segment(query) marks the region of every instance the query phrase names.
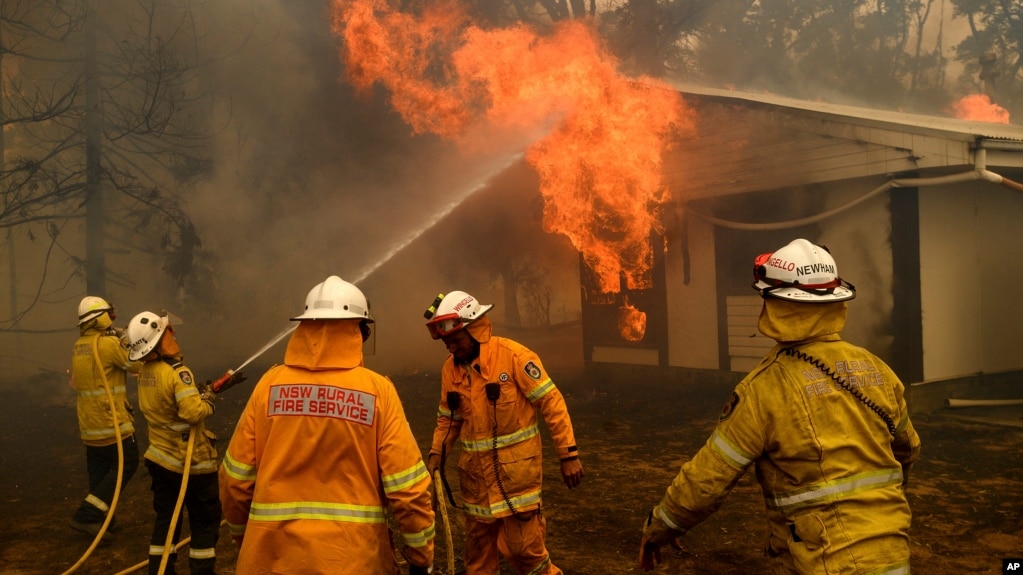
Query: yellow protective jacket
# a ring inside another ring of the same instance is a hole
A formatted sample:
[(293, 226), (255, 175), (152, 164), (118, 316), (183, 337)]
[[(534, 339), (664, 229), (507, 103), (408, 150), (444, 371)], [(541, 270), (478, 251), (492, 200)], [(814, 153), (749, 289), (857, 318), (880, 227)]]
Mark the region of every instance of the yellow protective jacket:
[[(920, 440), (909, 418), (902, 383), (885, 363), (866, 350), (839, 339), (847, 311), (846, 303), (805, 304), (765, 297), (759, 330), (780, 343), (738, 384), (705, 446), (680, 470), (657, 509), (658, 517), (670, 527), (686, 531), (716, 511), (747, 468), (753, 465), (765, 499), (769, 528), (768, 555), (775, 558), (772, 564), (775, 573), (836, 575), (878, 573), (909, 573), (908, 532), (911, 514), (903, 488), (909, 469), (919, 454)], [(889, 422), (826, 374), (832, 372), (885, 415)], [(803, 356), (785, 353), (790, 348)]]
[[(133, 420), (126, 394), (127, 372), (139, 372), (141, 363), (128, 361), (128, 350), (122, 344), (116, 333), (108, 330), (110, 322), (108, 315), (104, 313), (96, 320), (90, 322), (80, 330), (81, 335), (75, 342), (72, 360), (72, 382), (77, 394), (77, 412), (81, 439), (85, 445), (100, 447), (114, 444), (121, 439), (131, 436), (134, 432)], [(112, 395), (120, 434), (114, 432), (114, 415), (104, 382), (104, 377)]]
[(423, 567), (433, 565), (434, 514), (432, 509), (431, 480), (392, 381), (362, 366), (362, 340), (357, 320), (302, 321), (288, 343), (284, 365), (271, 368), (256, 385), (229, 444), (220, 472), (220, 489), (224, 514), (233, 537), (243, 537), (236, 568), (239, 574), (288, 573), (324, 573), (374, 575), (394, 575), (398, 570), (388, 522), (388, 509), (403, 539), (408, 561)]
[[(458, 365), (450, 355), (441, 369), (441, 399), (430, 454), (450, 453), (456, 442), (461, 448), (458, 467), (461, 493), (466, 514), (485, 520), (512, 515), (509, 501), (516, 512), (529, 511), (540, 507), (542, 480), (542, 446), (537, 411), (541, 412), (554, 442), (559, 460), (579, 456), (570, 418), (564, 398), (548, 375), (536, 354), (516, 341), (491, 335), (492, 327), (485, 316), (466, 327), (480, 345), (480, 355), (470, 366)], [(486, 386), (489, 382), (499, 386), (500, 397), (491, 403), (486, 394)], [(458, 410), (452, 410), (447, 397), (455, 391), (460, 397)]]
[(148, 423), (149, 445), (143, 457), (171, 471), (183, 474), (190, 429), (194, 426), (194, 443), (189, 474), (205, 474), (217, 472), (218, 455), (213, 443), (215, 435), (207, 429), (204, 420), (215, 412), (212, 402), (203, 401), (194, 376), (189, 368), (182, 364), (178, 359), (165, 358), (144, 362), (138, 377), (138, 391), (140, 407)]

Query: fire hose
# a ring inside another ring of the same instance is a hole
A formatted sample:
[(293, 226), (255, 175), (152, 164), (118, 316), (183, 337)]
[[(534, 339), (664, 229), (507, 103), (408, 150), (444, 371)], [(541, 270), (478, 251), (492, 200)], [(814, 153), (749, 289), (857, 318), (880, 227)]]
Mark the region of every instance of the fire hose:
[(98, 339), (103, 334), (99, 333), (93, 338), (92, 345), (93, 357), (98, 369), (111, 410), (114, 431), (117, 438), (118, 466), (115, 489), (106, 517), (92, 543), (78, 561), (63, 574), (68, 575), (74, 572), (84, 563), (101, 541), (106, 532), (114, 514), (120, 494), (123, 475), (124, 464), (123, 441), (121, 437), (120, 426), (117, 415), (117, 407), (98, 352)]
[(447, 574), (454, 575), (455, 571), (454, 558), (454, 553), (452, 541), (452, 536), (448, 513), (447, 505), (440, 487), (441, 483), (441, 478), (440, 469), (434, 471), (434, 482), (435, 496), (438, 508), (440, 509), (447, 550), (447, 561), (448, 569)]

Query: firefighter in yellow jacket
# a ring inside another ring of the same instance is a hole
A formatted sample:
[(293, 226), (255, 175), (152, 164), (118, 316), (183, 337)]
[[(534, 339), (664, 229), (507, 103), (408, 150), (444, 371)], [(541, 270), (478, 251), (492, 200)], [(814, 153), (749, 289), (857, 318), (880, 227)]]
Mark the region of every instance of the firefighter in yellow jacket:
[(363, 366), (363, 345), (373, 321), (365, 295), (354, 285), (332, 275), (308, 292), (304, 313), (292, 319), (300, 322), (288, 344), (283, 365), (270, 369), (256, 385), (233, 434), (220, 470), (222, 502), (231, 535), (240, 545), (236, 570), (238, 574), (323, 573), (362, 575), (395, 575), (399, 569), (388, 523), (388, 510), (400, 533), (411, 575), (427, 574), (432, 571), (435, 529), (430, 477), (392, 381)]
[[(77, 413), (81, 439), (86, 448), (89, 491), (72, 518), (71, 527), (94, 536), (98, 534), (109, 511), (116, 490), (118, 468), (121, 467), (121, 489), (125, 486), (135, 473), (139, 462), (139, 453), (134, 434), (132, 409), (127, 399), (127, 373), (137, 373), (142, 364), (128, 360), (128, 351), (112, 324), (116, 316), (115, 307), (99, 296), (86, 296), (79, 304), (78, 313), (80, 336), (75, 343), (72, 360), (72, 383), (77, 395)], [(103, 538), (109, 540), (108, 532), (113, 526), (113, 517)], [(118, 425), (115, 431), (114, 414)], [(117, 454), (119, 441), (121, 454)]]
[[(144, 362), (138, 377), (138, 391), (140, 408), (147, 420), (149, 445), (143, 457), (151, 478), (155, 516), (149, 548), (149, 574), (156, 575), (167, 553), (164, 573), (173, 575), (176, 556), (174, 549), (166, 547), (167, 537), (177, 504), (189, 451), (192, 442), (184, 504), (187, 510), (191, 539), (189, 547), (189, 570), (192, 575), (209, 575), (214, 573), (216, 558), (215, 549), (219, 533), (221, 510), (217, 480), (217, 452), (213, 444), (214, 434), (206, 428), (205, 420), (215, 412), (215, 396), (211, 391), (200, 388), (191, 370), (182, 363), (181, 351), (168, 315), (145, 311), (136, 315), (128, 325), (126, 334), (131, 346), (130, 358)], [(176, 544), (180, 538), (182, 522), (176, 521), (172, 544)]]
[(463, 291), (453, 291), (436, 299), (426, 314), (431, 337), (442, 340), (450, 354), (442, 368), (440, 405), (428, 465), (431, 472), (443, 468), (447, 453), (457, 444), (462, 448), (458, 464), (460, 487), (466, 519), (465, 567), (467, 575), (491, 575), (498, 572), (502, 554), (519, 574), (562, 574), (551, 561), (545, 545), (546, 522), (542, 514), (542, 443), (536, 414), (539, 409), (552, 436), (560, 462), (563, 481), (570, 489), (579, 485), (584, 475), (566, 403), (534, 352), (515, 341), (492, 335), (492, 324), (485, 314), (492, 308)]
[(856, 295), (853, 287), (839, 277), (835, 261), (826, 248), (798, 238), (775, 252), (759, 256), (754, 263), (755, 287), (764, 298), (758, 329), (778, 344), (736, 387), (706, 445), (682, 467), (659, 504), (652, 509), (642, 532), (640, 567), (650, 571), (660, 560), (660, 549), (712, 514), (750, 466), (754, 466), (765, 499), (768, 528), (766, 552), (773, 573), (806, 575), (909, 574), (910, 568), (909, 531), (911, 515), (904, 488), (911, 465), (919, 455), (920, 441), (908, 415), (902, 382), (882, 360), (863, 348), (844, 342), (839, 335), (846, 322), (847, 302)]

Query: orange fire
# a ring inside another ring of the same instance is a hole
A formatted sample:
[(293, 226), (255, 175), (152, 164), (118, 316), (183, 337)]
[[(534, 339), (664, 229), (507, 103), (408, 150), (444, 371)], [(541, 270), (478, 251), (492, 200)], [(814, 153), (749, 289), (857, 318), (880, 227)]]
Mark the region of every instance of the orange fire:
[(955, 117), (959, 119), (984, 122), (1010, 124), (1010, 116), (1008, 111), (1004, 108), (992, 102), (988, 96), (984, 94), (967, 95), (952, 105)]
[(342, 41), (341, 49), (350, 82), (365, 92), (377, 82), (389, 90), (392, 105), (416, 133), (432, 133), (458, 143), (464, 151), (484, 152), (506, 138), (531, 141), (524, 157), (538, 174), (544, 203), (544, 230), (567, 236), (593, 271), (602, 292), (619, 293), (623, 280), (628, 289), (649, 287), (652, 261), (651, 232), (661, 230), (657, 210), (670, 196), (661, 178), (662, 154), (673, 136), (690, 134), (693, 129), (692, 113), (670, 86), (649, 78), (628, 79), (617, 72), (617, 61), (605, 50), (589, 24), (576, 20), (559, 24), (551, 34), (543, 35), (525, 24), (502, 29), (483, 28), (470, 21), (456, 0), (430, 2), (416, 15), (394, 11), (385, 0), (333, 0), (333, 31)]
[(627, 302), (626, 302), (619, 308), (618, 323), (618, 330), (622, 337), (628, 341), (637, 342), (642, 341), (645, 335), (647, 318), (646, 313), (641, 311)]

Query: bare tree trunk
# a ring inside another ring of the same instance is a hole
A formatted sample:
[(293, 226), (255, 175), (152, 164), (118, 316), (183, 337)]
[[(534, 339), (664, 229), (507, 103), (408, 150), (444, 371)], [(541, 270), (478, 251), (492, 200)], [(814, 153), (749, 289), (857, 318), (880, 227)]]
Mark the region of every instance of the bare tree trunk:
[(97, 42), (96, 31), (100, 0), (92, 0), (85, 27), (85, 103), (84, 120), (85, 124), (86, 198), (86, 286), (88, 294), (107, 297), (105, 285), (104, 221), (101, 156), (102, 152), (102, 115), (100, 99), (100, 82), (97, 63)]
[(517, 275), (513, 270), (509, 270), (502, 274), (504, 286), (503, 292), (504, 294), (504, 317), (507, 324), (513, 326), (520, 326), (522, 322), (518, 304), (518, 286)]
[[(3, 71), (3, 64), (5, 49), (3, 33), (3, 24), (0, 22), (0, 172), (6, 169), (6, 164), (4, 127), (6, 120), (4, 105), (4, 97), (5, 91)], [(17, 312), (16, 266), (13, 225), (6, 230), (9, 254), (10, 292), (9, 300), (10, 310), (9, 317), (14, 318)], [(3, 194), (5, 205), (7, 194)], [(4, 207), (6, 212), (6, 204)]]

